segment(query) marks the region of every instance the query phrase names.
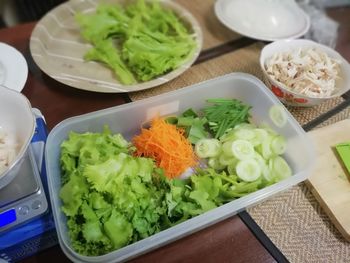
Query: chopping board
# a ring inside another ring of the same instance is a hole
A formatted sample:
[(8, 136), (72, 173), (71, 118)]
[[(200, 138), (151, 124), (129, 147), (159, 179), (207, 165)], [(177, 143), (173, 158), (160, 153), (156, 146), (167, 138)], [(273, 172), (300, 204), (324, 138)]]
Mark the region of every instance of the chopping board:
[(314, 130), (308, 133), (314, 145), (316, 153), (316, 162), (311, 174), (306, 183), (309, 188), (333, 223), (341, 233), (347, 241), (350, 241), (350, 176), (337, 154), (334, 146), (340, 142), (350, 142), (350, 119), (347, 119), (328, 126), (326, 127)]

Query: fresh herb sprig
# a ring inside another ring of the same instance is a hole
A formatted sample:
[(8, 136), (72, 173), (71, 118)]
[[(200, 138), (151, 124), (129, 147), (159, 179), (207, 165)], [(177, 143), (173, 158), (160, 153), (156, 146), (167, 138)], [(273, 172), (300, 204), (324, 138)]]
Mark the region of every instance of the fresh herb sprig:
[(252, 107), (247, 105), (236, 99), (214, 98), (216, 99), (208, 99), (207, 102), (212, 104), (203, 108), (204, 115), (208, 121), (210, 131), (212, 132), (215, 138), (219, 138), (230, 128), (232, 128), (238, 124), (248, 122), (250, 115), (249, 111)]

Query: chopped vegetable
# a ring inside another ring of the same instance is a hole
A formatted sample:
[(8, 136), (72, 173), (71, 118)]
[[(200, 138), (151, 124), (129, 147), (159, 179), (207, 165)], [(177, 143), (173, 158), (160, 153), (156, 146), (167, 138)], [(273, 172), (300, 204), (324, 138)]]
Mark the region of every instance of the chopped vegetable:
[(167, 117), (166, 120), (169, 123), (176, 125), (176, 126), (185, 130), (185, 135), (192, 144), (196, 144), (199, 140), (206, 138), (210, 135), (206, 128), (206, 125), (208, 122), (206, 118), (199, 117), (197, 113), (192, 109), (190, 109), (192, 108), (188, 109), (179, 116), (175, 116)]
[(276, 126), (281, 128), (282, 127), (287, 124), (287, 118), (286, 109), (281, 105), (274, 105), (270, 107), (269, 112), (269, 116), (272, 121)]
[(166, 178), (162, 175), (162, 171), (156, 167), (152, 159), (131, 156), (133, 149), (129, 143), (119, 134), (112, 135), (106, 127), (103, 133), (90, 133), (78, 134), (72, 132), (67, 140), (61, 144), (61, 158), (62, 172), (64, 173), (60, 195), (62, 202), (62, 210), (67, 217), (68, 232), (74, 249), (83, 255), (94, 256), (104, 254), (159, 232), (164, 227), (161, 218), (167, 211), (167, 207), (164, 201), (168, 185)]
[(136, 149), (135, 155), (153, 158), (159, 167), (164, 169), (166, 176), (170, 178), (178, 177), (190, 167), (194, 166), (197, 161), (190, 142), (183, 135), (184, 131), (171, 124), (167, 123), (163, 118), (156, 118), (152, 120), (150, 129), (141, 129), (141, 134), (134, 137), (132, 141)]
[(283, 84), (292, 91), (312, 97), (325, 97), (330, 96), (337, 92), (336, 85), (336, 81), (340, 76), (340, 61), (330, 57), (324, 52), (317, 48), (309, 48), (305, 47), (284, 52), (277, 53), (267, 60), (265, 64), (265, 67), (267, 74), (277, 81)]
[(242, 181), (235, 175), (226, 173), (225, 171), (218, 172), (214, 169), (210, 168), (204, 169), (197, 169), (195, 174), (185, 180), (173, 179), (171, 182), (170, 190), (166, 195), (166, 201), (168, 205), (168, 216), (172, 223), (175, 224), (186, 220), (192, 217), (203, 213), (230, 201), (258, 190), (266, 186), (261, 179), (256, 180), (252, 182)]
[(219, 140), (215, 139), (200, 139), (195, 145), (195, 153), (196, 153), (198, 157), (203, 158), (215, 157), (220, 153), (221, 147)]
[(282, 179), (290, 177), (292, 174), (291, 168), (290, 167), (284, 158), (280, 156), (275, 156), (269, 160), (269, 164), (271, 173), (279, 178), (283, 178)]
[[(230, 175), (234, 175), (244, 182), (252, 182), (264, 178), (262, 185), (266, 186), (288, 177), (292, 175), (291, 168), (281, 155), (285, 153), (287, 146), (286, 139), (281, 135), (275, 132), (269, 127), (256, 127), (252, 124), (240, 124), (232, 129), (228, 129), (219, 139), (208, 139), (200, 140), (195, 146), (196, 152), (199, 157), (208, 159), (208, 166), (217, 171), (226, 171)], [(203, 173), (206, 171), (203, 168)]]
[(86, 14), (78, 13), (75, 18), (81, 28), (81, 34), (85, 40), (92, 44), (93, 48), (86, 53), (84, 58), (89, 61), (93, 60), (102, 62), (113, 70), (120, 82), (127, 85), (150, 80), (156, 77), (167, 73), (177, 68), (190, 59), (193, 55), (196, 47), (196, 43), (194, 37), (177, 15), (172, 10), (165, 8), (157, 1), (147, 2), (143, 0), (138, 0), (123, 6), (113, 5), (98, 5), (95, 14)]
[(0, 176), (3, 171), (9, 167), (16, 157), (18, 150), (18, 143), (17, 143), (14, 135), (12, 133), (12, 135), (7, 132), (0, 126)]
[(232, 142), (231, 146), (232, 154), (236, 159), (243, 160), (251, 159), (254, 155), (254, 147), (250, 142), (245, 140), (238, 139), (233, 141)]
[(253, 159), (246, 160), (242, 160), (237, 163), (236, 168), (236, 172), (238, 177), (244, 181), (248, 182), (252, 182), (258, 179), (261, 175), (261, 170), (259, 165), (257, 161), (252, 158)]
[(252, 108), (248, 105), (244, 105), (241, 101), (234, 99), (208, 99), (207, 102), (213, 104), (203, 108), (203, 112), (209, 123), (209, 128), (213, 133), (215, 138), (219, 138), (223, 135), (225, 131), (239, 124), (248, 122), (250, 116), (248, 111)]

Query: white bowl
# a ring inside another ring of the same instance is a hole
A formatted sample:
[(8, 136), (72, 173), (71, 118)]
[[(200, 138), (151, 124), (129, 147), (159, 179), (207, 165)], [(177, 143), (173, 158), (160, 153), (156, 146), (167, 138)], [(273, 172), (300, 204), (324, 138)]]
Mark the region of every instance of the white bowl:
[(7, 88), (3, 86), (0, 86), (0, 128), (15, 139), (17, 147), (16, 148), (16, 156), (6, 169), (0, 172), (0, 189), (10, 183), (18, 173), (24, 155), (30, 143), (35, 131), (35, 118), (32, 112), (31, 104), (25, 96), (18, 92)]
[(218, 0), (215, 4), (215, 13), (219, 20), (226, 26), (232, 30), (242, 35), (261, 40), (270, 41), (274, 41), (284, 39), (291, 39), (303, 36), (310, 29), (310, 20), (308, 15), (298, 6), (294, 0)]
[[(260, 66), (263, 72), (269, 87), (272, 91), (284, 104), (292, 106), (301, 106), (306, 107), (318, 105), (328, 99), (341, 96), (350, 89), (350, 65), (338, 52), (326, 46), (310, 40), (296, 39), (298, 40), (282, 40), (271, 43), (265, 46), (262, 50), (260, 56)], [(313, 97), (297, 93), (293, 91), (285, 85), (275, 80), (266, 72), (265, 65), (266, 61), (275, 54), (298, 49), (299, 48), (316, 48), (326, 53), (330, 57), (336, 59), (341, 62), (340, 67), (340, 78), (336, 82), (336, 92), (330, 96), (324, 97)]]
[(26, 60), (22, 54), (15, 48), (5, 43), (0, 42), (0, 83), (8, 88), (16, 91), (21, 92), (25, 85), (27, 79), (28, 73), (28, 68)]

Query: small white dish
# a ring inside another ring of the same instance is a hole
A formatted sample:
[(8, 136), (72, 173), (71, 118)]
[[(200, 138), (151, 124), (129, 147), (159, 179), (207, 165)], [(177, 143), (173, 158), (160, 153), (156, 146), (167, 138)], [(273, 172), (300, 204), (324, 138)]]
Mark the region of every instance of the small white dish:
[(297, 4), (294, 0), (218, 0), (215, 4), (215, 13), (219, 20), (228, 28), (242, 35), (252, 38), (267, 41), (273, 41), (285, 39), (294, 39), (302, 36), (310, 29), (310, 18)]
[(18, 50), (13, 47), (9, 45), (4, 43), (0, 43), (0, 85), (3, 85), (10, 89), (21, 92), (26, 82), (28, 74), (28, 68), (26, 60), (23, 56)]

